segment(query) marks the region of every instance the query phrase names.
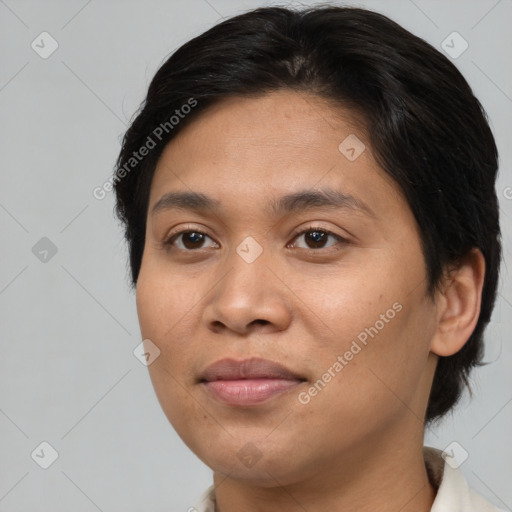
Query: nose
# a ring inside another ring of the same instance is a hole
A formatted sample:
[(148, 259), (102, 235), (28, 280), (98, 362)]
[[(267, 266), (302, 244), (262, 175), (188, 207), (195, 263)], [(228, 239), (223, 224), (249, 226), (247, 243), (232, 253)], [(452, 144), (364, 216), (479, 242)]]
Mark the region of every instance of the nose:
[(204, 308), (202, 318), (207, 328), (216, 333), (231, 331), (243, 335), (251, 332), (266, 333), (276, 332), (284, 330), (290, 325), (292, 304), (289, 290), (278, 277), (279, 273), (276, 264), (272, 265), (271, 255), (267, 255), (265, 249), (256, 260), (249, 262), (243, 259), (234, 249), (221, 273), (219, 270), (219, 279), (208, 298)]

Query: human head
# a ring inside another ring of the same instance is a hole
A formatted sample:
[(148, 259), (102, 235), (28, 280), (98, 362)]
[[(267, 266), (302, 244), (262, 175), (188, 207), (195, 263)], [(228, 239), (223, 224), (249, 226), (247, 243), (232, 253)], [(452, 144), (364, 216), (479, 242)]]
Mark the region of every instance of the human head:
[[(149, 195), (153, 174), (164, 149), (182, 130), (217, 103), (233, 97), (254, 98), (273, 92), (287, 90), (313, 95), (352, 113), (379, 165), (399, 186), (418, 225), (425, 264), (429, 297), (433, 296), (447, 270), (458, 263), (474, 247), (479, 248), (485, 259), (486, 268), (479, 319), (469, 339), (456, 354), (439, 358), (426, 414), (427, 422), (441, 417), (458, 402), (470, 370), (481, 361), (484, 329), (490, 319), (495, 300), (501, 254), (498, 203), (494, 188), (497, 171), (497, 149), (483, 109), (458, 69), (437, 50), (384, 16), (364, 9), (327, 6), (298, 11), (278, 7), (262, 8), (228, 19), (185, 44), (170, 56), (153, 78), (145, 101), (125, 136), (117, 164), (117, 173), (150, 138), (155, 147), (115, 184), (118, 215), (123, 222), (129, 247), (132, 283), (136, 286), (144, 251)], [(178, 122), (169, 124), (171, 114), (179, 117)], [(191, 107), (187, 114), (183, 109), (184, 104)]]

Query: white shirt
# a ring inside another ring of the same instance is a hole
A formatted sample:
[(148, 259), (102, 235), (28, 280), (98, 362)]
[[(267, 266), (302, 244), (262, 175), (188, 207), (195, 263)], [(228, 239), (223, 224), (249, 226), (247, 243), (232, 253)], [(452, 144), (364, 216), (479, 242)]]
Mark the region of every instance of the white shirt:
[[(445, 455), (445, 460), (441, 455), (443, 451), (430, 447), (423, 447), (423, 453), (429, 479), (433, 487), (438, 490), (430, 512), (504, 512), (487, 501), (479, 494), (470, 488), (459, 468), (454, 468), (454, 460)], [(195, 508), (190, 511), (195, 512), (215, 512), (215, 495), (213, 484), (204, 492)]]

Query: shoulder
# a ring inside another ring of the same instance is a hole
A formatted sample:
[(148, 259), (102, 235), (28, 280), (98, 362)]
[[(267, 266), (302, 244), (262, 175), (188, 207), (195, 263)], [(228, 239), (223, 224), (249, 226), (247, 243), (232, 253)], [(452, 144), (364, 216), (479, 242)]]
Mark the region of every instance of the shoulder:
[(454, 460), (450, 455), (432, 447), (424, 447), (423, 451), (426, 469), (431, 483), (437, 490), (437, 494), (430, 512), (504, 512), (492, 504), (474, 490), (469, 487), (461, 471)]
[(200, 497), (195, 507), (190, 508), (187, 512), (215, 512), (215, 494), (214, 485), (209, 486)]

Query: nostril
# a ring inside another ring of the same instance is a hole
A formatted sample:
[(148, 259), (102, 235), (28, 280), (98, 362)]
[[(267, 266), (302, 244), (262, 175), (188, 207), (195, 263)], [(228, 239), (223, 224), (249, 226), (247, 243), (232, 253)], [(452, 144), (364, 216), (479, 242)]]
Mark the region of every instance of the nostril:
[(259, 319), (257, 319), (250, 323), (254, 324), (254, 323), (258, 324), (265, 325), (269, 323), (267, 320)]

